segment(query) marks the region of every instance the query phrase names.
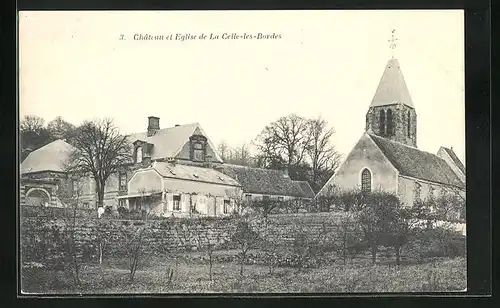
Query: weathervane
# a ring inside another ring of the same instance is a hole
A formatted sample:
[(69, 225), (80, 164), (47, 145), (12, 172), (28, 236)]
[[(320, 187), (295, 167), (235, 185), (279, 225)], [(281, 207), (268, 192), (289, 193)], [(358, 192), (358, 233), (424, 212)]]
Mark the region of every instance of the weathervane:
[(392, 51), (392, 57), (394, 60), (394, 51), (396, 47), (396, 41), (399, 40), (395, 37), (394, 32), (395, 34), (395, 29), (391, 30), (391, 39), (387, 41), (390, 43), (390, 47)]

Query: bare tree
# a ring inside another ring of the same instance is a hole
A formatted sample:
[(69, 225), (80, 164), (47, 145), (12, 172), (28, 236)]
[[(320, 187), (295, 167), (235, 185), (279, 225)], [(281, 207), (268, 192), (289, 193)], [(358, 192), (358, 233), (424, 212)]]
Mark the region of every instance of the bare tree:
[(248, 217), (241, 217), (238, 219), (236, 231), (232, 236), (232, 241), (236, 244), (239, 250), (240, 268), (240, 276), (243, 276), (243, 272), (244, 266), (247, 256), (249, 250), (255, 248), (256, 245), (259, 239), (259, 233), (252, 228), (249, 221)]
[(310, 142), (307, 148), (307, 155), (311, 162), (311, 177), (310, 181), (313, 189), (316, 193), (332, 175), (339, 166), (341, 155), (336, 150), (330, 140), (335, 132), (333, 128), (328, 128), (328, 122), (321, 118), (316, 118), (318, 119), (309, 120), (309, 128)]
[[(73, 280), (75, 288), (79, 289), (81, 285), (80, 277), (81, 263), (81, 247), (78, 245), (76, 235), (76, 230), (78, 211), (80, 207), (82, 191), (80, 187), (73, 187), (67, 183), (60, 182), (57, 192), (57, 197), (64, 207), (64, 214), (63, 218), (67, 235), (65, 243), (65, 248), (67, 267)], [(76, 175), (72, 176), (76, 178)]]
[(113, 123), (111, 119), (102, 119), (104, 120), (87, 121), (77, 128), (76, 134), (73, 143), (75, 149), (70, 157), (70, 170), (78, 171), (92, 176), (96, 184), (97, 200), (97, 207), (102, 206), (103, 202), (106, 182), (112, 174), (118, 172), (120, 167), (127, 163), (131, 163), (131, 147), (125, 136), (120, 135), (118, 128)]
[(282, 161), (289, 167), (294, 166), (298, 166), (302, 163), (311, 139), (311, 137), (308, 131), (308, 120), (295, 114), (292, 114), (287, 116), (279, 118), (279, 119), (266, 126), (257, 138), (256, 143), (257, 147), (263, 156), (271, 158), (276, 156), (281, 157)]
[(218, 152), (223, 161), (224, 161), (225, 163), (228, 158), (229, 153), (229, 148), (228, 144), (224, 141), (222, 141), (217, 147)]

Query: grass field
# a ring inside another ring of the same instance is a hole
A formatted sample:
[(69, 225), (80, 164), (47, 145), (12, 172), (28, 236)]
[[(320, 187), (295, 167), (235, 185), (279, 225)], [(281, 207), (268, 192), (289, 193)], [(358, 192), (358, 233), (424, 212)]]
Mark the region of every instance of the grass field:
[[(256, 292), (291, 293), (312, 293), (357, 292), (404, 292), (437, 291), (460, 291), (466, 289), (466, 262), (465, 258), (441, 259), (415, 264), (408, 263), (396, 266), (382, 260), (379, 264), (373, 265), (367, 260), (358, 260), (347, 265), (334, 264), (313, 269), (276, 268), (271, 275), (268, 267), (260, 265), (245, 265), (243, 277), (239, 275), (239, 264), (235, 262), (219, 262), (213, 264), (213, 281), (209, 279), (207, 263), (191, 261), (181, 257), (177, 263), (170, 257), (143, 260), (133, 282), (129, 282), (127, 265), (124, 260), (106, 260), (102, 265), (94, 264), (84, 264), (80, 273), (81, 287), (78, 291), (72, 287), (71, 279), (63, 271), (57, 272), (42, 269), (26, 271), (23, 276), (30, 275), (23, 287), (23, 293), (81, 293), (102, 294), (125, 293), (252, 293)], [(168, 283), (167, 271), (171, 267), (174, 271), (172, 283)]]

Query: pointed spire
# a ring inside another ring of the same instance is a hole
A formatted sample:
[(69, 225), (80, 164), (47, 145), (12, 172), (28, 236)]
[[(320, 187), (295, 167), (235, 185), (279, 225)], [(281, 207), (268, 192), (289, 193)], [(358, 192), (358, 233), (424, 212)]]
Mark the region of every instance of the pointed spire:
[(397, 59), (390, 59), (387, 64), (384, 71), (375, 94), (371, 103), (370, 107), (382, 106), (401, 103), (413, 108), (414, 108), (413, 103), (404, 79), (399, 63)]

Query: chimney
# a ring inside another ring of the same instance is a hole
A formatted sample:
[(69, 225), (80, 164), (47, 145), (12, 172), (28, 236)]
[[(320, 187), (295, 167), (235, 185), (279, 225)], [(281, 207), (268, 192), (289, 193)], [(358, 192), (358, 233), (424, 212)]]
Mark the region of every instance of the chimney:
[(159, 117), (151, 116), (149, 116), (148, 119), (147, 136), (149, 137), (155, 135), (158, 130), (160, 129), (159, 124)]

